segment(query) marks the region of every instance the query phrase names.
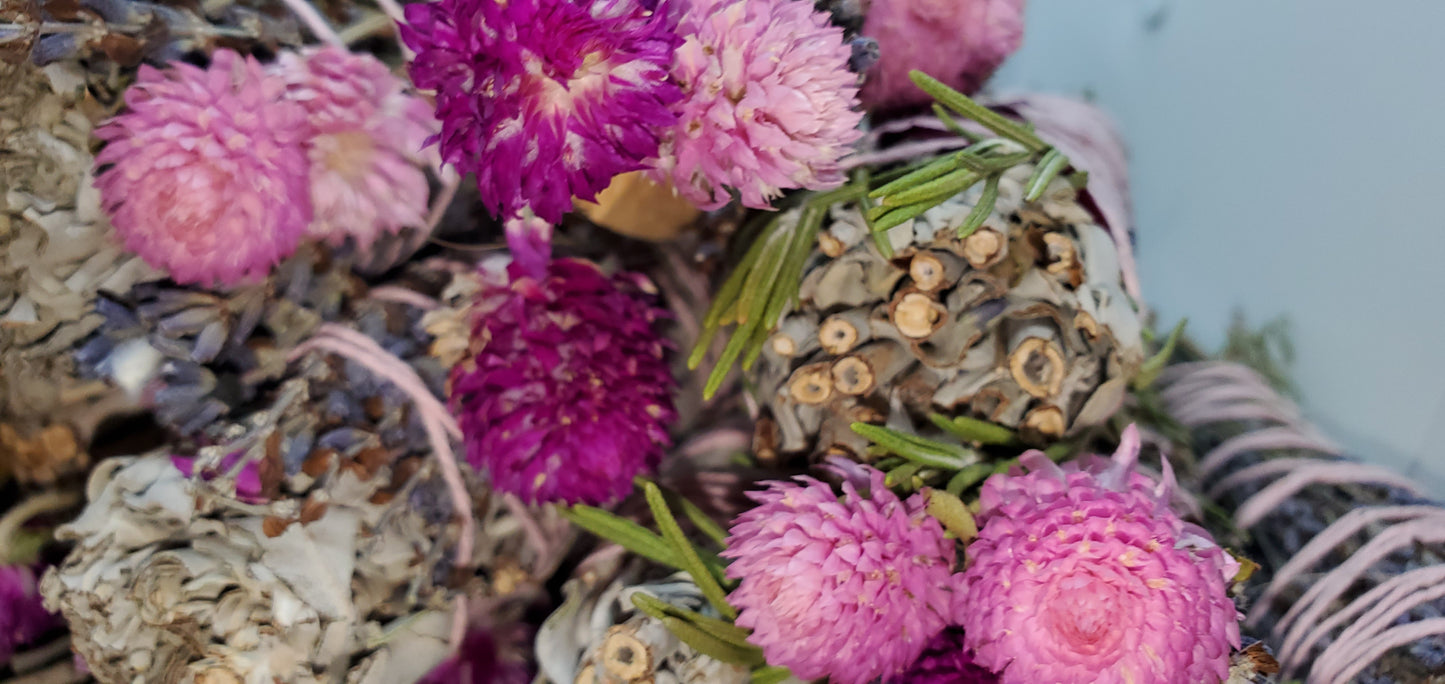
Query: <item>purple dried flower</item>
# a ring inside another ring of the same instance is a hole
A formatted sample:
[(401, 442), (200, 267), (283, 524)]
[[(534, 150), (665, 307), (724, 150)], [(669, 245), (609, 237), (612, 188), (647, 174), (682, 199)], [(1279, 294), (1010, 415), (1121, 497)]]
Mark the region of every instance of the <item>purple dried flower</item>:
[(944, 627), (949, 601), (948, 585), (955, 554), (939, 523), (924, 512), (923, 496), (917, 494), (902, 502), (884, 486), (884, 473), (860, 465), (867, 477), (869, 497), (860, 496), (852, 481), (844, 482), (845, 497), (840, 501), (828, 485), (808, 477), (797, 477), (797, 482), (770, 482), (767, 490), (749, 494), (759, 505), (735, 519), (723, 556), (734, 559), (726, 572), (741, 582), (728, 598), (741, 611), (736, 624), (755, 630), (747, 640), (761, 648), (769, 664), (787, 667), (802, 680), (827, 676), (836, 684), (860, 684), (902, 673)]
[(679, 192), (704, 209), (717, 209), (731, 200), (728, 188), (737, 189), (745, 206), (768, 209), (772, 200), (789, 188), (828, 189), (844, 181), (839, 161), (862, 134), (857, 128), (862, 116), (857, 110), (857, 77), (847, 68), (853, 51), (843, 40), (843, 30), (830, 24), (827, 14), (815, 11), (812, 3), (799, 0), (694, 0), (683, 14), (678, 30), (686, 37), (671, 72), (686, 95), (676, 108), (680, 119), (663, 141), (655, 176), (670, 180)]
[(670, 392), (674, 382), (664, 356), (667, 345), (655, 328), (666, 313), (649, 302), (653, 287), (642, 276), (623, 273), (608, 278), (593, 263), (572, 259), (548, 260), (540, 230), (519, 230), (515, 222), (508, 231), (515, 255), (506, 280), (484, 274), (485, 286), (474, 305), (472, 345), (469, 356), (452, 369), (448, 395), (465, 437), (468, 461), (489, 471), (495, 488), (533, 502), (601, 503), (626, 495), (634, 476), (657, 467), (670, 440), (666, 428), (674, 416)]
[[(236, 475), (236, 498), (249, 503), (261, 503), (265, 501), (259, 467), (259, 462), (254, 460), (245, 464)], [(202, 480), (210, 480), (230, 472), (243, 456), (245, 452), (237, 451), (225, 456), (217, 467), (201, 472)], [(184, 476), (191, 477), (194, 473), (196, 456), (172, 456), (172, 463)]]
[(972, 654), (965, 648), (962, 630), (949, 628), (935, 636), (924, 652), (905, 673), (894, 680), (890, 680), (890, 684), (997, 684), (999, 678), (987, 669), (975, 663)]
[(643, 161), (657, 154), (660, 129), (677, 121), (668, 106), (681, 95), (666, 73), (678, 43), (665, 6), (651, 12), (636, 0), (444, 0), (408, 5), (402, 37), (417, 55), (409, 70), (417, 86), (436, 91), (442, 156), (464, 173), (475, 172), (483, 203), (500, 216), (510, 218), (526, 207), (550, 222), (559, 221), (575, 196), (591, 201), (617, 174), (643, 168)]
[(109, 143), (95, 158), (100, 171), (95, 182), (116, 232), (130, 249), (152, 266), (167, 270), (175, 282), (228, 285), (259, 277), (296, 249), (313, 215), (307, 180), (310, 166), (302, 143), (311, 132), (303, 108), (280, 98), (281, 82), (267, 77), (258, 61), (224, 49), (216, 51), (207, 70), (179, 62), (162, 71), (142, 65), (136, 83), (126, 93), (127, 110), (97, 128), (94, 135)]
[(523, 664), (508, 661), (503, 658), (498, 644), (492, 633), (484, 629), (473, 629), (466, 634), (457, 654), (432, 670), (417, 684), (524, 684), (530, 680)]
[(6, 664), (17, 647), (31, 642), (59, 623), (57, 616), (45, 610), (38, 589), (36, 569), (25, 565), (2, 565), (0, 569), (0, 668)]
[(310, 193), (315, 215), (308, 235), (338, 245), (351, 236), (364, 251), (382, 234), (399, 232), (403, 228), (425, 226), (429, 189), (420, 150), (436, 127), (429, 102), (406, 92), (406, 82), (392, 74), (383, 63), (368, 55), (354, 54), (335, 46), (282, 53), (270, 68), (271, 76), (285, 83), (285, 97), (305, 108), (313, 134), (306, 146), (311, 160)]

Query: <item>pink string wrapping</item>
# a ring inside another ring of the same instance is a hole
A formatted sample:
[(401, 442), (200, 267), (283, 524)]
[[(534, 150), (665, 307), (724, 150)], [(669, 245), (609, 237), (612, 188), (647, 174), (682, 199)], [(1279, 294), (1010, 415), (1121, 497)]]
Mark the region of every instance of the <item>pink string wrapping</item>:
[[(1336, 630), (1341, 630), (1308, 667), (1308, 684), (1345, 684), (1390, 650), (1423, 638), (1445, 634), (1445, 618), (1430, 618), (1391, 628), (1391, 624), (1417, 607), (1445, 596), (1445, 566), (1434, 565), (1391, 576), (1333, 613), (1329, 612), (1381, 559), (1418, 543), (1445, 543), (1445, 508), (1433, 505), (1381, 505), (1349, 511), (1313, 537), (1274, 574), (1245, 621), (1257, 627), (1293, 585), (1305, 589), (1275, 625), (1273, 630), (1286, 676), (1297, 676), (1317, 648)], [(1213, 499), (1261, 482), (1268, 482), (1238, 505), (1233, 515), (1237, 526), (1247, 530), (1314, 485), (1381, 484), (1418, 495), (1414, 481), (1381, 467), (1339, 460), (1340, 449), (1304, 421), (1298, 408), (1271, 388), (1256, 372), (1236, 363), (1207, 361), (1171, 366), (1160, 375), (1161, 397), (1175, 419), (1192, 428), (1234, 423), (1244, 430), (1224, 440), (1201, 459), (1198, 474)], [(1386, 526), (1335, 568), (1312, 574), (1339, 547), (1387, 522)], [(1218, 478), (1238, 458), (1281, 451), (1304, 455), (1269, 457)]]

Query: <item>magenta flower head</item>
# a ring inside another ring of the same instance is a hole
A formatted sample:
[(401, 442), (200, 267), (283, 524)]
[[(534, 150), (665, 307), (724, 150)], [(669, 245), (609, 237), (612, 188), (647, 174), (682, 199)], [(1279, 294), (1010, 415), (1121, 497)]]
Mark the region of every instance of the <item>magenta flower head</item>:
[(932, 98), (910, 81), (909, 71), (919, 70), (966, 94), (976, 92), (1008, 56), (1018, 49), (1022, 41), (1025, 0), (871, 0), (861, 33), (878, 41), (880, 59), (867, 73), (861, 96), (867, 108), (886, 110), (930, 103)]
[(950, 627), (935, 636), (923, 653), (904, 674), (890, 681), (890, 684), (998, 684), (998, 676), (975, 663), (972, 654), (963, 646), (963, 631)]
[(592, 201), (616, 174), (641, 169), (645, 160), (657, 154), (660, 130), (676, 121), (668, 106), (681, 96), (666, 74), (678, 42), (665, 8), (646, 9), (640, 0), (443, 0), (408, 5), (402, 39), (418, 54), (409, 69), (416, 85), (436, 92), (440, 148), (444, 159), (464, 173), (475, 173), (482, 200), (495, 214), (509, 219), (525, 207), (549, 222), (557, 222), (570, 207), (573, 196)]
[(948, 585), (956, 552), (937, 521), (925, 513), (921, 494), (902, 501), (884, 486), (884, 474), (867, 466), (849, 465), (868, 493), (861, 496), (853, 481), (844, 481), (841, 501), (828, 485), (805, 476), (793, 482), (770, 482), (767, 490), (748, 494), (759, 505), (740, 515), (733, 523), (723, 556), (732, 559), (727, 576), (742, 580), (728, 600), (741, 611), (736, 624), (754, 630), (748, 640), (761, 648), (768, 663), (789, 668), (802, 680), (829, 677), (834, 684), (862, 684), (902, 673), (944, 627), (949, 602)]
[(515, 257), (504, 280), (484, 273), (484, 287), (475, 301), (472, 346), (467, 357), (452, 369), (449, 387), (450, 401), (464, 435), (469, 463), (489, 471), (494, 488), (530, 502), (604, 503), (626, 495), (636, 475), (656, 468), (670, 442), (666, 428), (675, 416), (670, 393), (674, 382), (664, 354), (668, 346), (656, 329), (666, 313), (652, 304), (652, 285), (639, 275), (623, 273), (608, 278), (591, 262), (572, 259), (547, 259), (543, 222), (515, 221), (507, 228)]
[(839, 162), (858, 138), (857, 77), (847, 69), (852, 50), (843, 42), (843, 29), (830, 25), (827, 13), (814, 11), (812, 3), (801, 0), (693, 0), (683, 13), (678, 30), (686, 37), (671, 73), (686, 95), (676, 108), (680, 117), (663, 142), (655, 176), (670, 180), (679, 192), (703, 209), (717, 209), (730, 201), (729, 188), (737, 190), (744, 205), (764, 209), (787, 188), (827, 189), (840, 185), (845, 180)]
[(29, 643), (42, 636), (45, 632), (59, 624), (57, 616), (45, 610), (39, 593), (36, 572), (32, 567), (25, 565), (0, 565), (0, 668), (4, 667), (17, 647)]
[(334, 46), (282, 53), (269, 71), (285, 84), (285, 98), (304, 107), (313, 134), (307, 145), (310, 159), (310, 196), (315, 215), (308, 235), (338, 245), (350, 236), (363, 251), (383, 234), (399, 232), (403, 227), (424, 227), (430, 194), (421, 151), (427, 138), (436, 131), (431, 104), (406, 91), (406, 83), (373, 56), (354, 54)]
[(282, 83), (266, 76), (259, 62), (224, 49), (215, 52), (207, 69), (177, 62), (163, 71), (142, 65), (136, 82), (126, 93), (127, 110), (98, 128), (95, 135), (108, 143), (95, 159), (100, 170), (95, 182), (116, 232), (127, 247), (151, 265), (167, 271), (176, 282), (229, 285), (260, 277), (297, 247), (313, 215), (308, 189), (309, 165), (303, 145), (310, 132), (303, 108), (280, 98)]
[(1132, 470), (1141, 447), (1136, 429), (1130, 425), (1112, 461), (1098, 457), (1060, 467), (1036, 450), (1019, 459), (1030, 471), (991, 476), (982, 488), (979, 514), (980, 536), (967, 547), (969, 563), (955, 595), (955, 621), (965, 629), (965, 645), (976, 654), (977, 662), (1000, 674), (1003, 684), (1216, 684), (1227, 677), (1231, 648), (1240, 646), (1237, 610), (1225, 591), (1239, 565), (1200, 528), (1183, 522), (1167, 505), (1174, 478), (1166, 463), (1162, 484)]
[(467, 632), (456, 654), (429, 672), (418, 684), (525, 684), (532, 681), (524, 664), (506, 659), (496, 638), (489, 630), (473, 628)]

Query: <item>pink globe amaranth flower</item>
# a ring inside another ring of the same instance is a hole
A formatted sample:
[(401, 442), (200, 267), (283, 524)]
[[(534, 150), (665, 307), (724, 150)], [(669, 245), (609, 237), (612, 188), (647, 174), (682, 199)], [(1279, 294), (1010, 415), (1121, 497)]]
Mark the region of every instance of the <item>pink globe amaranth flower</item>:
[(507, 229), (515, 254), (506, 280), (484, 273), (484, 286), (473, 307), (472, 350), (450, 373), (449, 399), (463, 432), (469, 463), (489, 471), (494, 489), (515, 495), (528, 502), (604, 503), (626, 495), (636, 475), (655, 469), (670, 441), (666, 428), (675, 416), (670, 393), (674, 382), (664, 355), (668, 345), (655, 329), (666, 313), (652, 304), (653, 288), (641, 275), (622, 273), (608, 277), (593, 263), (574, 259), (547, 260), (545, 240), (536, 231), (518, 230), (515, 223)]
[(684, 98), (676, 107), (679, 122), (665, 134), (654, 176), (670, 180), (681, 194), (706, 210), (716, 209), (730, 202), (729, 187), (737, 191), (746, 207), (765, 208), (789, 188), (828, 189), (845, 181), (839, 162), (862, 133), (857, 128), (862, 116), (857, 107), (857, 77), (847, 69), (852, 50), (843, 42), (843, 29), (830, 25), (827, 13), (814, 11), (812, 3), (799, 0), (694, 0), (683, 12), (678, 29), (685, 39), (672, 70), (673, 77), (683, 88)]
[(888, 110), (929, 103), (933, 99), (910, 80), (909, 71), (919, 70), (966, 94), (975, 93), (1006, 58), (1020, 47), (1023, 31), (1024, 0), (871, 0), (861, 33), (878, 41), (880, 59), (867, 73), (861, 96), (868, 109)]
[(429, 102), (407, 92), (406, 85), (373, 56), (353, 54), (336, 46), (281, 53), (269, 72), (285, 84), (285, 98), (305, 108), (312, 133), (307, 148), (310, 160), (310, 196), (315, 215), (307, 235), (339, 246), (350, 236), (364, 252), (380, 235), (425, 226), (430, 191), (420, 150), (437, 127)]
[(570, 207), (573, 195), (591, 202), (616, 174), (643, 168), (643, 161), (657, 154), (660, 130), (676, 121), (668, 106), (681, 96), (666, 74), (678, 42), (665, 7), (652, 12), (636, 0), (443, 0), (408, 5), (402, 39), (418, 54), (409, 69), (417, 86), (436, 91), (442, 157), (464, 173), (475, 173), (483, 204), (503, 218), (511, 218), (525, 207), (549, 222), (557, 222)]
[(955, 628), (949, 628), (935, 636), (923, 653), (906, 672), (892, 680), (889, 684), (998, 684), (998, 676), (975, 663), (972, 654), (964, 647), (963, 632)]
[(18, 646), (29, 644), (60, 623), (57, 616), (45, 610), (38, 589), (37, 574), (34, 567), (26, 565), (0, 565), (0, 667), (4, 667)]
[(944, 626), (949, 602), (948, 585), (956, 552), (937, 521), (926, 515), (921, 494), (902, 501), (884, 487), (884, 474), (867, 466), (852, 466), (867, 482), (868, 496), (861, 496), (852, 481), (845, 481), (842, 501), (827, 484), (802, 476), (796, 482), (771, 482), (765, 491), (748, 493), (760, 505), (740, 515), (733, 523), (723, 556), (732, 559), (727, 576), (742, 580), (728, 600), (741, 611), (736, 624), (754, 630), (748, 640), (761, 648), (768, 663), (789, 668), (802, 680), (829, 677), (834, 684), (860, 684), (897, 675), (911, 664)]
[(136, 82), (126, 93), (127, 110), (96, 129), (96, 136), (108, 143), (96, 157), (96, 184), (112, 223), (125, 246), (153, 266), (167, 271), (176, 282), (230, 285), (260, 277), (297, 247), (313, 215), (308, 190), (309, 163), (303, 145), (310, 132), (303, 108), (280, 97), (283, 84), (266, 76), (260, 63), (225, 49), (216, 51), (207, 69), (176, 62), (163, 71), (142, 65)]
[(982, 487), (979, 515), (980, 535), (967, 547), (968, 568), (960, 575), (953, 620), (965, 629), (965, 644), (984, 666), (1000, 674), (1003, 684), (1215, 684), (1227, 677), (1231, 648), (1240, 645), (1237, 611), (1226, 590), (1239, 565), (1210, 539), (1207, 532), (1180, 519), (1167, 505), (1174, 478), (1166, 463), (1161, 484), (1133, 470), (1140, 446), (1136, 429), (1130, 425), (1112, 461), (1098, 457), (1060, 467), (1036, 450), (1019, 459), (1031, 471), (992, 476)]

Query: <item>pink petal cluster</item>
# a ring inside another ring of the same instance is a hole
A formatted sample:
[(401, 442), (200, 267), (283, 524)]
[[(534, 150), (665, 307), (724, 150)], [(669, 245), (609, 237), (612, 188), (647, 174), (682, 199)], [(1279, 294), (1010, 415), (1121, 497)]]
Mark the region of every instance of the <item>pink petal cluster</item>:
[(310, 160), (310, 196), (315, 215), (307, 235), (339, 245), (350, 237), (364, 251), (382, 234), (425, 226), (429, 187), (420, 152), (436, 125), (429, 102), (407, 92), (405, 82), (393, 75), (383, 63), (368, 55), (354, 54), (335, 46), (282, 53), (269, 70), (285, 84), (285, 98), (305, 108), (312, 131), (307, 148)]
[(736, 624), (753, 629), (749, 641), (761, 648), (769, 664), (786, 667), (803, 680), (826, 677), (836, 684), (862, 684), (902, 673), (944, 627), (949, 604), (948, 586), (955, 554), (953, 541), (946, 539), (939, 523), (925, 513), (921, 494), (902, 501), (885, 487), (883, 473), (866, 466), (853, 466), (867, 484), (868, 496), (861, 496), (852, 481), (844, 482), (842, 501), (827, 484), (803, 476), (795, 482), (771, 482), (765, 491), (748, 494), (760, 505), (740, 515), (733, 523), (723, 556), (733, 559), (727, 575), (742, 580), (728, 600), (741, 611)]
[(483, 274), (486, 283), (473, 308), (472, 350), (450, 373), (449, 399), (464, 435), (469, 463), (488, 471), (494, 488), (530, 502), (604, 503), (626, 495), (636, 475), (655, 469), (671, 441), (666, 428), (675, 416), (670, 394), (674, 381), (664, 355), (668, 346), (656, 328), (667, 313), (651, 304), (652, 286), (640, 275), (623, 273), (608, 277), (593, 263), (574, 259), (547, 260), (545, 237), (536, 229), (519, 230), (515, 224), (507, 229), (515, 256), (505, 281)]
[(27, 565), (0, 565), (0, 670), (4, 667), (17, 647), (32, 642), (59, 623), (57, 616), (45, 610), (39, 592), (35, 569)]
[(98, 155), (96, 185), (114, 227), (126, 246), (152, 266), (167, 270), (178, 283), (230, 284), (261, 276), (296, 248), (313, 215), (308, 189), (309, 164), (303, 145), (310, 133), (304, 108), (281, 98), (282, 83), (267, 77), (260, 63), (227, 50), (217, 50), (206, 70), (180, 62), (163, 71), (142, 65), (136, 83), (126, 93), (127, 110), (96, 129), (96, 136), (109, 143)]
[(639, 0), (441, 0), (407, 5), (403, 39), (417, 54), (409, 70), (416, 85), (436, 91), (440, 149), (444, 159), (464, 173), (475, 173), (483, 204), (503, 218), (511, 218), (525, 208), (554, 224), (572, 205), (572, 196), (592, 201), (616, 174), (643, 168), (643, 161), (657, 154), (660, 131), (677, 120), (668, 107), (681, 96), (666, 74), (678, 42), (666, 8), (649, 9)]
[(664, 137), (654, 175), (672, 182), (680, 193), (704, 209), (716, 209), (730, 201), (729, 188), (737, 191), (746, 207), (765, 208), (787, 188), (827, 189), (840, 185), (845, 180), (839, 163), (862, 133), (857, 128), (862, 116), (857, 109), (857, 77), (847, 69), (852, 49), (844, 42), (842, 29), (831, 25), (827, 14), (815, 11), (812, 3), (801, 0), (692, 0), (683, 13), (678, 28), (685, 39), (671, 73), (683, 90), (684, 98), (675, 108), (679, 121)]
[(880, 59), (869, 72), (861, 94), (864, 104), (871, 109), (889, 110), (931, 102), (931, 98), (913, 84), (908, 75), (911, 70), (921, 70), (966, 95), (977, 91), (1005, 59), (1021, 45), (1023, 30), (1024, 0), (873, 0), (865, 17), (862, 33), (878, 42)]
[(1000, 674), (1003, 684), (1215, 684), (1228, 676), (1230, 649), (1240, 644), (1237, 610), (1225, 591), (1239, 565), (1200, 528), (1184, 522), (1167, 506), (1173, 478), (1167, 466), (1162, 484), (1133, 471), (1140, 447), (1137, 432), (1131, 425), (1112, 461), (1101, 457), (1060, 467), (1036, 450), (1019, 459), (1031, 471), (992, 476), (983, 486), (978, 517), (980, 535), (967, 549), (969, 563), (955, 595), (954, 621), (965, 629), (965, 645), (976, 654), (977, 662)]

